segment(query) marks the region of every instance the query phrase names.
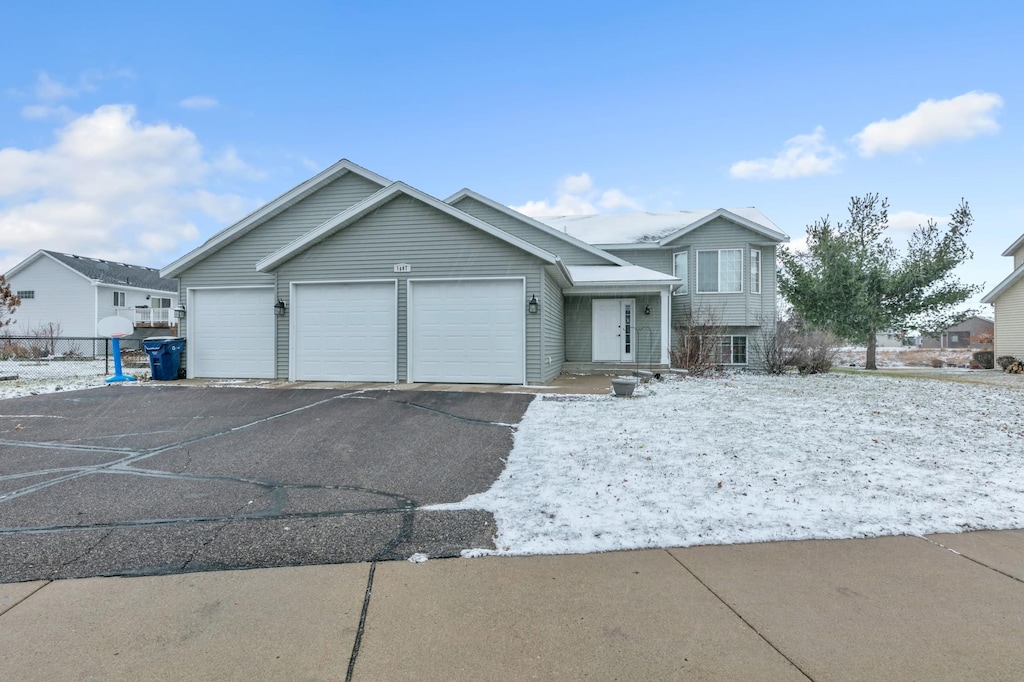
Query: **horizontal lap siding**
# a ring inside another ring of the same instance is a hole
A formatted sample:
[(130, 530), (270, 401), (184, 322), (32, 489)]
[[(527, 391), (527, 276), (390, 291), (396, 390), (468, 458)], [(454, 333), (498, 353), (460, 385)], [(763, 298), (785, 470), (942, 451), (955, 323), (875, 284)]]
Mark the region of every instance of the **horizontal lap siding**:
[[(290, 304), (288, 283), (292, 281), (370, 279), (398, 280), (398, 375), (400, 381), (407, 381), (407, 295), (408, 279), (498, 277), (525, 277), (525, 300), (536, 294), (540, 300), (542, 263), (539, 259), (497, 238), (410, 197), (400, 196), (278, 267), (278, 296)], [(540, 354), (540, 315), (526, 315), (526, 377), (528, 382), (541, 381)], [(286, 326), (279, 336), (279, 375), (287, 375), (288, 339)], [(395, 273), (393, 265), (401, 263), (410, 264), (411, 273)]]
[(51, 323), (60, 326), (59, 336), (93, 337), (96, 333), (97, 315), (97, 300), (94, 286), (85, 278), (47, 256), (43, 255), (11, 278), (10, 287), (13, 294), (19, 291), (34, 291), (34, 298), (24, 298), (12, 316), (14, 324), (6, 329), (14, 335), (30, 335), (31, 331)]
[(541, 360), (542, 371), (541, 375), (542, 381), (547, 382), (551, 380), (560, 373), (565, 359), (565, 346), (564, 323), (565, 318), (564, 297), (558, 282), (555, 277), (550, 271), (546, 271), (544, 279), (543, 296), (541, 300), (541, 312), (543, 328), (543, 346)]
[[(346, 173), (336, 180), (308, 196), (207, 257), (180, 275), (179, 286), (182, 302), (188, 287), (219, 287), (273, 285), (276, 278), (271, 274), (256, 272), (255, 264), (268, 255), (312, 230), (322, 223), (381, 189), (379, 185), (353, 173)], [(278, 348), (283, 337), (287, 340), (287, 317), (277, 319)], [(186, 332), (184, 320), (179, 331), (183, 337)], [(287, 368), (287, 356), (283, 362)]]
[(1024, 358), (1024, 281), (1020, 281), (995, 301), (994, 347), (996, 356), (1011, 355), (1019, 359)]
[(566, 265), (610, 265), (609, 261), (556, 236), (552, 235), (494, 209), (468, 196), (455, 204), (457, 208), (555, 255), (560, 256)]

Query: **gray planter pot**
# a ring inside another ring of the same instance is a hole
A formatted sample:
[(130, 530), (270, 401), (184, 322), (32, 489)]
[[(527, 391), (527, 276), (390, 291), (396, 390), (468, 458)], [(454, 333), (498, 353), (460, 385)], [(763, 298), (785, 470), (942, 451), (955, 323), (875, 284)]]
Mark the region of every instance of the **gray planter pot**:
[(620, 377), (612, 380), (612, 387), (615, 395), (621, 397), (628, 397), (632, 395), (637, 385), (637, 379), (630, 377)]

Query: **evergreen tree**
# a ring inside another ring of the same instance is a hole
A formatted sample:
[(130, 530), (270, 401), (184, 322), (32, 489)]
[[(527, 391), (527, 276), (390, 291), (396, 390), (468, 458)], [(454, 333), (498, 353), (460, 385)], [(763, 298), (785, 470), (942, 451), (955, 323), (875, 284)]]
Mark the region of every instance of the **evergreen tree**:
[(902, 256), (886, 234), (888, 227), (888, 201), (874, 194), (850, 198), (848, 221), (832, 224), (828, 216), (808, 227), (808, 251), (796, 253), (783, 248), (780, 253), (779, 291), (802, 318), (812, 325), (854, 342), (867, 345), (866, 369), (876, 369), (876, 335), (879, 331), (944, 329), (971, 315), (973, 311), (955, 311), (957, 306), (982, 288), (961, 283), (953, 274), (954, 268), (972, 257), (965, 240), (973, 220), (966, 200), (953, 212), (947, 227), (941, 230), (933, 220), (915, 229)]

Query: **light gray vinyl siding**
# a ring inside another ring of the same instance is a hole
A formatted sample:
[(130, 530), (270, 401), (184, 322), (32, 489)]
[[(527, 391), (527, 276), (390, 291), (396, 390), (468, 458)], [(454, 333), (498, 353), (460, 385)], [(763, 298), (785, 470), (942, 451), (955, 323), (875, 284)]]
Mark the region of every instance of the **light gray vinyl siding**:
[(547, 233), (533, 226), (511, 217), (484, 204), (470, 197), (465, 197), (454, 205), (459, 209), (523, 240), (560, 257), (566, 265), (607, 265), (611, 264), (608, 260), (585, 250), (568, 241)]
[(632, 264), (667, 274), (673, 274), (672, 255), (672, 250), (658, 248), (658, 249), (647, 248), (643, 249), (609, 248), (608, 251)]
[(565, 300), (558, 282), (547, 267), (544, 272), (543, 295), (541, 299), (542, 331), (543, 345), (541, 354), (542, 382), (549, 382), (560, 373), (565, 359), (565, 342), (564, 327), (565, 315), (564, 304)]
[[(635, 356), (641, 366), (660, 363), (660, 294), (642, 294), (624, 293), (620, 295), (613, 294), (596, 296), (565, 296), (565, 361), (570, 363), (583, 362), (587, 363), (592, 362), (593, 340), (593, 302), (594, 298), (609, 299), (635, 299), (634, 338), (636, 346)], [(649, 305), (651, 311), (650, 316), (644, 312)]]
[(1010, 355), (1020, 359), (1024, 359), (1024, 280), (1020, 280), (995, 300), (994, 305), (995, 320), (994, 327), (994, 349), (996, 357)]
[(8, 330), (14, 335), (28, 334), (33, 330), (51, 323), (60, 326), (60, 336), (95, 337), (97, 320), (95, 288), (89, 280), (47, 256), (41, 256), (10, 278), (11, 292), (34, 291), (34, 298), (24, 298), (12, 317), (16, 321)]
[[(457, 279), (508, 277), (525, 278), (525, 299), (536, 293), (541, 300), (543, 262), (536, 257), (411, 197), (399, 196), (277, 268), (277, 295), (291, 306), (288, 283), (297, 281), (378, 279), (398, 281), (398, 381), (407, 381), (407, 314), (408, 280), (436, 278)], [(542, 381), (540, 358), (541, 315), (527, 315), (524, 300), (523, 313), (526, 318), (526, 378), (529, 383)], [(279, 318), (277, 373), (286, 378), (288, 367), (288, 318)], [(410, 264), (411, 273), (395, 273), (393, 266), (399, 263)]]
[[(345, 210), (379, 190), (380, 186), (354, 173), (347, 173), (201, 260), (179, 276), (179, 291), (183, 301), (188, 287), (219, 287), (273, 285), (276, 281), (272, 274), (260, 273), (255, 270), (256, 263), (276, 250), (309, 232), (330, 218)], [(179, 333), (184, 336), (186, 331), (183, 323)]]

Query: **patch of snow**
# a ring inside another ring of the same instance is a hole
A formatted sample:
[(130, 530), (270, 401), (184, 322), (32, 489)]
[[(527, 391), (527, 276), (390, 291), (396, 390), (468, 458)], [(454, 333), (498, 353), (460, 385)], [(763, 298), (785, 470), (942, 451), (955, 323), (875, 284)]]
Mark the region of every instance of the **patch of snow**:
[(413, 563), (422, 563), (427, 562), (429, 558), (427, 554), (421, 553), (413, 553), (407, 560)]
[(597, 283), (628, 282), (677, 282), (682, 280), (670, 275), (639, 266), (566, 266), (576, 284)]
[(821, 538), (848, 538), (1024, 527), (1024, 382), (1017, 388), (860, 375), (770, 376), (743, 374), (720, 379), (683, 379), (642, 386), (634, 398), (545, 396), (532, 402), (518, 428), (506, 468), (491, 489), (454, 504), (435, 505), (430, 509), (483, 509), (493, 513), (497, 523), (496, 550), (472, 550), (463, 556), (581, 553), (625, 549)]

